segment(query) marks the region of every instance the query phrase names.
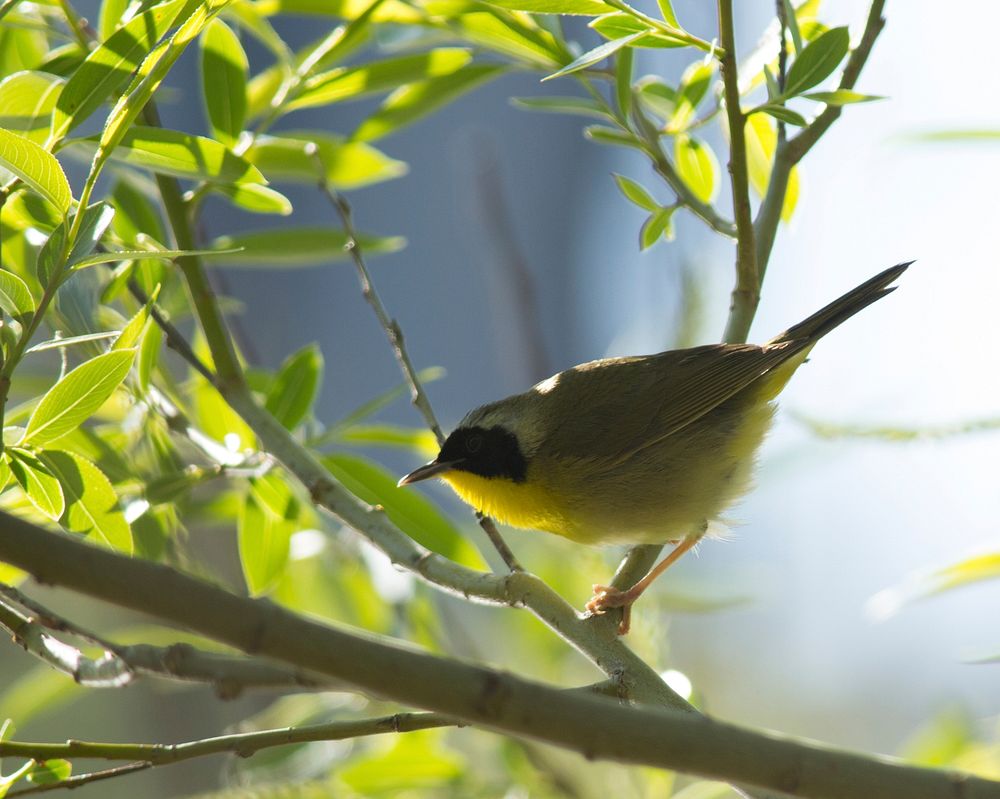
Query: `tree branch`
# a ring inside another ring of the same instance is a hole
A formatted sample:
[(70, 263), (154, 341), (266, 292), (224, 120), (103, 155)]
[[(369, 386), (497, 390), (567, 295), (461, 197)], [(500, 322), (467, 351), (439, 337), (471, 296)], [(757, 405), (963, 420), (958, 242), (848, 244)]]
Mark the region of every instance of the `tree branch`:
[(7, 799), (13, 799), (17, 797), (37, 794), (58, 789), (75, 789), (87, 784), (108, 779), (115, 778), (150, 768), (152, 764), (145, 762), (137, 762), (106, 769), (72, 776), (64, 780), (52, 783), (45, 783), (32, 787), (11, 792), (7, 794)]
[(0, 557), (45, 583), (57, 584), (176, 624), (253, 654), (267, 656), (342, 680), (366, 692), (506, 734), (538, 740), (576, 751), (588, 757), (655, 766), (817, 799), (855, 799), (860, 796), (904, 796), (908, 799), (1000, 799), (1000, 783), (957, 773), (913, 767), (745, 729), (692, 714), (647, 707), (630, 707), (587, 692), (566, 692), (508, 674), (428, 654), (369, 636), (359, 636), (303, 618), (265, 600), (239, 597), (159, 564), (124, 557), (44, 530), (5, 513), (0, 515)]
[(725, 52), (720, 61), (729, 131), (730, 147), (729, 170), (731, 178), (733, 209), (737, 233), (736, 250), (736, 283), (732, 293), (730, 313), (723, 339), (728, 343), (740, 343), (745, 341), (759, 301), (760, 277), (754, 240), (755, 236), (751, 214), (745, 132), (745, 116), (741, 110), (733, 17), (732, 0), (718, 0), (718, 12), (720, 40)]

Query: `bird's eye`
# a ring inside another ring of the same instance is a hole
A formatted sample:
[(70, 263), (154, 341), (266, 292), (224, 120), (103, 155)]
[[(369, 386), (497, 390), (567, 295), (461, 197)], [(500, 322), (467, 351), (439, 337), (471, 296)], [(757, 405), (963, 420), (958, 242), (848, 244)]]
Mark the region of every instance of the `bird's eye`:
[(471, 454), (474, 454), (481, 450), (483, 443), (483, 436), (479, 434), (475, 434), (466, 438), (465, 445), (466, 451)]

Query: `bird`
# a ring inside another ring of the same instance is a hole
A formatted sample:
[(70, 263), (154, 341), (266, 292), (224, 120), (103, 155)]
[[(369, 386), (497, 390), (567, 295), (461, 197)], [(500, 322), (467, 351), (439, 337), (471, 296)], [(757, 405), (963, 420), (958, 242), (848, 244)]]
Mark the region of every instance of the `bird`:
[(433, 460), (399, 479), (399, 487), (438, 477), (479, 512), (511, 526), (553, 533), (584, 544), (673, 544), (669, 554), (628, 590), (597, 584), (585, 610), (598, 616), (617, 606), (623, 609), (617, 632), (629, 631), (632, 605), (658, 576), (700, 541), (721, 514), (750, 490), (757, 452), (774, 418), (775, 400), (820, 338), (872, 303), (889, 294), (912, 261), (890, 267), (763, 344), (710, 344), (647, 355), (607, 358), (580, 364), (547, 378), (526, 391), (473, 409), (447, 437)]

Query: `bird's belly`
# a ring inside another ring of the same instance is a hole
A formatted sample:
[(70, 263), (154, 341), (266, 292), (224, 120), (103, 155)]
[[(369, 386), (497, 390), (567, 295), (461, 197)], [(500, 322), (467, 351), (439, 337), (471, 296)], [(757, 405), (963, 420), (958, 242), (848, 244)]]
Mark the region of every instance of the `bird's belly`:
[(562, 518), (562, 504), (551, 493), (547, 486), (537, 481), (516, 482), (502, 477), (487, 478), (468, 472), (455, 470), (441, 476), (463, 500), (480, 511), (502, 523), (522, 528), (559, 532), (558, 528), (566, 524), (566, 520)]

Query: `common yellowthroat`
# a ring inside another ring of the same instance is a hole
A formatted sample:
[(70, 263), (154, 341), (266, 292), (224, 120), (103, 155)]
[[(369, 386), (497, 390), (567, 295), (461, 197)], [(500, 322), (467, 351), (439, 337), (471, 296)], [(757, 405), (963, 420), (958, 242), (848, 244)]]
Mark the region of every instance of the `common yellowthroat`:
[(434, 460), (400, 479), (400, 486), (435, 477), (445, 480), (464, 501), (497, 520), (518, 527), (547, 531), (587, 544), (676, 544), (668, 556), (626, 592), (598, 584), (586, 609), (597, 615), (614, 606), (625, 609), (618, 632), (628, 632), (630, 607), (654, 579), (701, 539), (710, 523), (749, 489), (755, 454), (773, 419), (775, 399), (818, 340), (853, 315), (895, 289), (890, 286), (910, 265), (906, 262), (884, 271), (763, 345), (715, 344), (648, 355), (595, 360), (558, 373), (524, 392), (471, 410), (448, 437)]

